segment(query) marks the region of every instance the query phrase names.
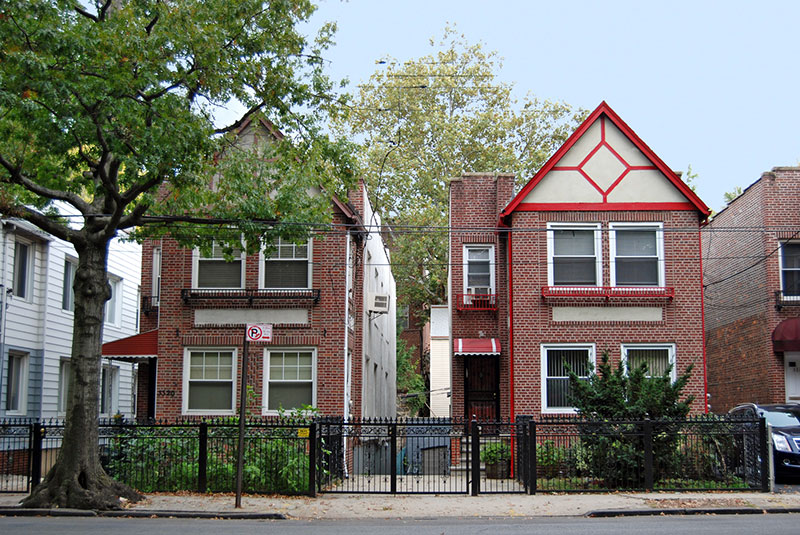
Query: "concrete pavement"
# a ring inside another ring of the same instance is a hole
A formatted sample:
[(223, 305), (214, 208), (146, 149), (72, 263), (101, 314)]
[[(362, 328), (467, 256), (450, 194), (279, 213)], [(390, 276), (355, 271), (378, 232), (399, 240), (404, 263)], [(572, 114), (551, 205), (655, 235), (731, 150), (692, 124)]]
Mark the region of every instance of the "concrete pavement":
[[(275, 496), (244, 495), (241, 509), (234, 508), (234, 494), (161, 493), (149, 494), (144, 501), (129, 506), (110, 515), (143, 517), (166, 516), (203, 518), (341, 519), (411, 519), (461, 517), (617, 516), (625, 515), (698, 514), (735, 514), (800, 513), (800, 493), (718, 493), (642, 493), (540, 494), (532, 496), (515, 494), (482, 495), (477, 497), (458, 495), (373, 495), (323, 494), (315, 498)], [(0, 494), (0, 515), (44, 514), (63, 515), (96, 514), (92, 512), (65, 510), (22, 510), (17, 506), (25, 494)]]

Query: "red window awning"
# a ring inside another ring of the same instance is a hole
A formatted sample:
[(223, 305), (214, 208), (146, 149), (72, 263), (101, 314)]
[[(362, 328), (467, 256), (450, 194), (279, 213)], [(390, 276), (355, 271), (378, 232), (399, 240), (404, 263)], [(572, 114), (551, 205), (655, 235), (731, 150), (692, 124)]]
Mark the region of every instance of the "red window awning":
[(500, 355), (500, 344), (498, 339), (494, 338), (458, 338), (454, 340), (454, 355)]
[(157, 357), (158, 349), (158, 329), (149, 331), (103, 344), (102, 347), (102, 356), (106, 358), (119, 359), (133, 359), (152, 358)]
[(776, 352), (795, 351), (800, 351), (800, 318), (790, 318), (779, 323), (772, 333), (773, 350)]

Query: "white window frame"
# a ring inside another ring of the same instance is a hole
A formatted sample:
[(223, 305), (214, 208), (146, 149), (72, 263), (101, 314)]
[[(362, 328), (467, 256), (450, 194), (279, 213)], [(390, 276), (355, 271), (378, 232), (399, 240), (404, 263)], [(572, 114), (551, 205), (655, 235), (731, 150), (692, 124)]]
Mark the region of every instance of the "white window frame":
[[(312, 380), (312, 400), (311, 405), (316, 407), (317, 403), (317, 347), (301, 347), (289, 346), (287, 347), (265, 347), (263, 357), (263, 368), (262, 379), (263, 383), (262, 392), (262, 415), (278, 415), (280, 411), (268, 409), (269, 397), (269, 386), (271, 382), (288, 382), (307, 383), (307, 380), (297, 381), (271, 380), (270, 375), (270, 357), (271, 353), (293, 352), (312, 352)], [(293, 408), (286, 408), (290, 412)]]
[(70, 358), (62, 358), (59, 362), (59, 376), (58, 391), (57, 412), (60, 416), (66, 414), (69, 401), (70, 384), (69, 383), (72, 364)]
[[(634, 223), (627, 222), (623, 223), (609, 223), (609, 234), (610, 282), (611, 286), (617, 286), (616, 277), (616, 230), (651, 230), (655, 232), (656, 239), (657, 269), (658, 276), (657, 287), (665, 287), (665, 271), (664, 238), (663, 223), (659, 222), (642, 222)], [(636, 257), (626, 257), (629, 258), (638, 258)], [(634, 286), (625, 286), (628, 287), (636, 287)]]
[[(12, 270), (12, 283), (13, 295), (15, 299), (25, 302), (32, 302), (33, 298), (33, 286), (35, 255), (35, 245), (32, 241), (16, 237), (14, 244), (14, 258)], [(23, 290), (23, 295), (19, 295), (18, 272), (17, 244), (27, 247), (26, 255), (25, 278)]]
[(152, 269), (151, 292), (151, 300), (152, 306), (159, 306), (161, 283), (162, 248), (159, 244), (153, 247), (152, 256)]
[[(182, 414), (187, 415), (234, 415), (236, 412), (236, 407), (238, 376), (238, 349), (235, 347), (184, 347), (184, 356), (182, 386)], [(232, 352), (231, 389), (231, 408), (227, 410), (190, 409), (188, 405), (189, 403), (189, 386), (190, 382), (201, 382), (205, 380), (201, 379), (190, 379), (190, 360), (191, 352)]]
[[(64, 269), (62, 295), (62, 310), (65, 312), (74, 313), (75, 300), (74, 291), (74, 283), (76, 271), (78, 267), (78, 261), (72, 257), (66, 256), (64, 263)], [(68, 278), (68, 269), (70, 273)]]
[(468, 255), (470, 250), (489, 250), (489, 264), (490, 284), (488, 294), (492, 295), (496, 294), (495, 263), (495, 248), (493, 244), (465, 244), (463, 247), (463, 294), (474, 294), (473, 287), (468, 286), (469, 264), (469, 257)]
[(540, 363), (541, 377), (541, 400), (542, 414), (577, 414), (577, 410), (573, 407), (547, 407), (547, 354), (549, 350), (567, 350), (584, 349), (588, 351), (589, 361), (592, 367), (596, 369), (596, 351), (594, 343), (550, 343), (546, 344), (541, 344), (541, 359)]
[[(626, 374), (628, 370), (627, 366), (628, 354), (628, 350), (635, 349), (651, 350), (658, 349), (666, 349), (668, 353), (669, 362), (672, 366), (670, 374), (673, 382), (677, 381), (676, 347), (675, 343), (626, 343), (621, 345), (621, 361)], [(654, 376), (647, 374), (648, 378)]]
[[(596, 280), (595, 285), (589, 287), (599, 287), (603, 285), (602, 254), (602, 236), (600, 223), (547, 223), (547, 252), (548, 286), (556, 286), (554, 279), (554, 231), (559, 230), (590, 230), (594, 231), (594, 242), (595, 274)], [(582, 285), (557, 285), (563, 287), (587, 287)]]
[[(8, 352), (5, 370), (5, 383), (6, 389), (3, 393), (4, 399), (4, 403), (7, 415), (25, 415), (27, 411), (28, 383), (28, 374), (31, 354), (13, 350)], [(9, 396), (12, 391), (12, 380), (16, 378), (17, 398), (17, 407), (13, 409), (9, 408), (8, 403), (10, 401)], [(12, 367), (11, 362), (13, 358), (18, 363), (16, 367)], [(16, 370), (14, 377), (10, 376), (11, 370)]]
[[(120, 327), (121, 323), (123, 289), (123, 280), (117, 276), (109, 275), (108, 282), (111, 287), (111, 298), (105, 302), (104, 309), (104, 323), (109, 326)], [(113, 315), (108, 314), (113, 310)]]
[[(306, 286), (298, 287), (267, 287), (265, 282), (266, 276), (266, 263), (272, 260), (279, 261), (287, 261), (296, 260), (298, 263), (302, 260), (293, 258), (289, 259), (276, 258), (274, 259), (267, 258), (264, 250), (260, 251), (259, 256), (259, 288), (263, 289), (278, 290), (309, 289), (313, 287), (313, 239), (309, 238), (305, 244), (307, 248), (307, 255), (305, 259), (307, 270), (307, 281)], [(273, 244), (274, 247), (286, 246), (288, 245), (295, 246), (304, 244), (284, 243), (279, 236), (277, 243)]]
[[(780, 243), (781, 249), (779, 256), (778, 254), (779, 272), (779, 279), (780, 289), (782, 293), (782, 299), (786, 301), (800, 301), (800, 295), (787, 295), (784, 283), (784, 278), (783, 274), (784, 270), (784, 245), (796, 245), (800, 246), (800, 242), (794, 241), (784, 241)], [(800, 271), (800, 269), (794, 268), (790, 268), (790, 270), (795, 271), (795, 270)]]
[[(198, 287), (199, 271), (199, 264), (204, 261), (215, 261), (224, 260), (224, 257), (215, 257), (203, 258), (199, 248), (195, 248), (193, 251), (192, 260), (193, 264), (192, 269), (192, 289), (229, 290), (241, 289), (245, 288), (246, 264), (246, 254), (244, 245), (242, 243), (241, 247), (240, 260), (241, 273), (240, 274), (240, 285), (237, 287)], [(213, 253), (213, 248), (216, 243), (212, 243), (212, 255)]]
[[(99, 398), (100, 416), (104, 418), (111, 418), (119, 409), (119, 378), (120, 372), (119, 367), (104, 362), (101, 367), (101, 371), (99, 381)], [(109, 402), (103, 411), (103, 402), (105, 398)], [(103, 374), (106, 374), (106, 384), (103, 383)]]

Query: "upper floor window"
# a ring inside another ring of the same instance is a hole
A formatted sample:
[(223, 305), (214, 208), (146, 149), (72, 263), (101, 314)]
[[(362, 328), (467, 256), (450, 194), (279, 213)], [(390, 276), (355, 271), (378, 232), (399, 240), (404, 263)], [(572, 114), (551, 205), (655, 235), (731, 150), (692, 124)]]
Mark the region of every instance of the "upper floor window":
[(34, 261), (33, 256), (34, 249), (33, 244), (17, 240), (15, 246), (13, 280), (13, 295), (23, 300), (30, 301), (32, 292), (33, 266)]
[(464, 252), (465, 293), (470, 294), (495, 294), (494, 260), (494, 245), (465, 245)]
[(784, 296), (800, 297), (800, 243), (783, 243), (781, 249), (781, 287)]
[(62, 294), (62, 309), (68, 311), (74, 311), (75, 300), (74, 291), (74, 285), (75, 275), (77, 268), (77, 263), (74, 259), (66, 258), (64, 264), (64, 270)]
[(610, 223), (610, 274), (612, 286), (664, 286), (663, 228), (661, 223)]
[(600, 286), (602, 281), (602, 274), (600, 258), (600, 224), (570, 224), (548, 223), (548, 281), (550, 286)]
[(122, 288), (122, 280), (118, 278), (110, 276), (108, 281), (111, 289), (111, 296), (105, 304), (105, 323), (110, 325), (119, 326), (121, 314)]
[(311, 241), (296, 244), (278, 238), (271, 251), (264, 254), (261, 287), (268, 288), (294, 289), (311, 287)]
[(396, 307), (397, 328), (397, 332), (400, 333), (405, 330), (409, 328), (409, 305), (402, 305)]
[(627, 368), (634, 369), (647, 365), (646, 377), (659, 377), (664, 375), (669, 368), (673, 382), (676, 378), (675, 357), (675, 348), (674, 344), (631, 344), (622, 346), (622, 359), (627, 362)]
[(232, 249), (231, 256), (226, 258), (224, 245), (214, 242), (210, 251), (206, 253), (196, 250), (194, 255), (193, 288), (211, 288), (215, 289), (234, 288), (238, 289), (244, 287), (244, 252), (239, 248)]
[(151, 295), (153, 299), (153, 305), (157, 307), (160, 298), (161, 276), (161, 264), (162, 250), (160, 246), (153, 246), (152, 266)]

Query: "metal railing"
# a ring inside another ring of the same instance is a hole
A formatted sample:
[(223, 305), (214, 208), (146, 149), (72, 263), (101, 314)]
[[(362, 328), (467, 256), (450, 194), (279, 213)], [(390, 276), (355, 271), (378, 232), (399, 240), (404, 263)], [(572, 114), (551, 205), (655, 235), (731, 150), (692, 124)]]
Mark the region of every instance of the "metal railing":
[(783, 291), (775, 291), (775, 306), (778, 311), (782, 310), (782, 308), (788, 306), (792, 307), (796, 307), (800, 306), (800, 295), (792, 294), (787, 294)]
[(541, 292), (543, 298), (559, 298), (563, 297), (574, 298), (601, 298), (605, 299), (620, 298), (653, 299), (673, 299), (675, 295), (674, 287), (631, 287), (609, 286), (543, 286)]
[(202, 289), (187, 289), (185, 288), (181, 290), (181, 298), (185, 304), (189, 304), (204, 300), (246, 300), (251, 306), (255, 300), (290, 300), (313, 301), (315, 305), (319, 302), (321, 293), (320, 289)]
[(495, 311), (498, 309), (497, 294), (461, 294), (456, 294), (456, 309), (460, 311), (478, 310), (487, 311)]

